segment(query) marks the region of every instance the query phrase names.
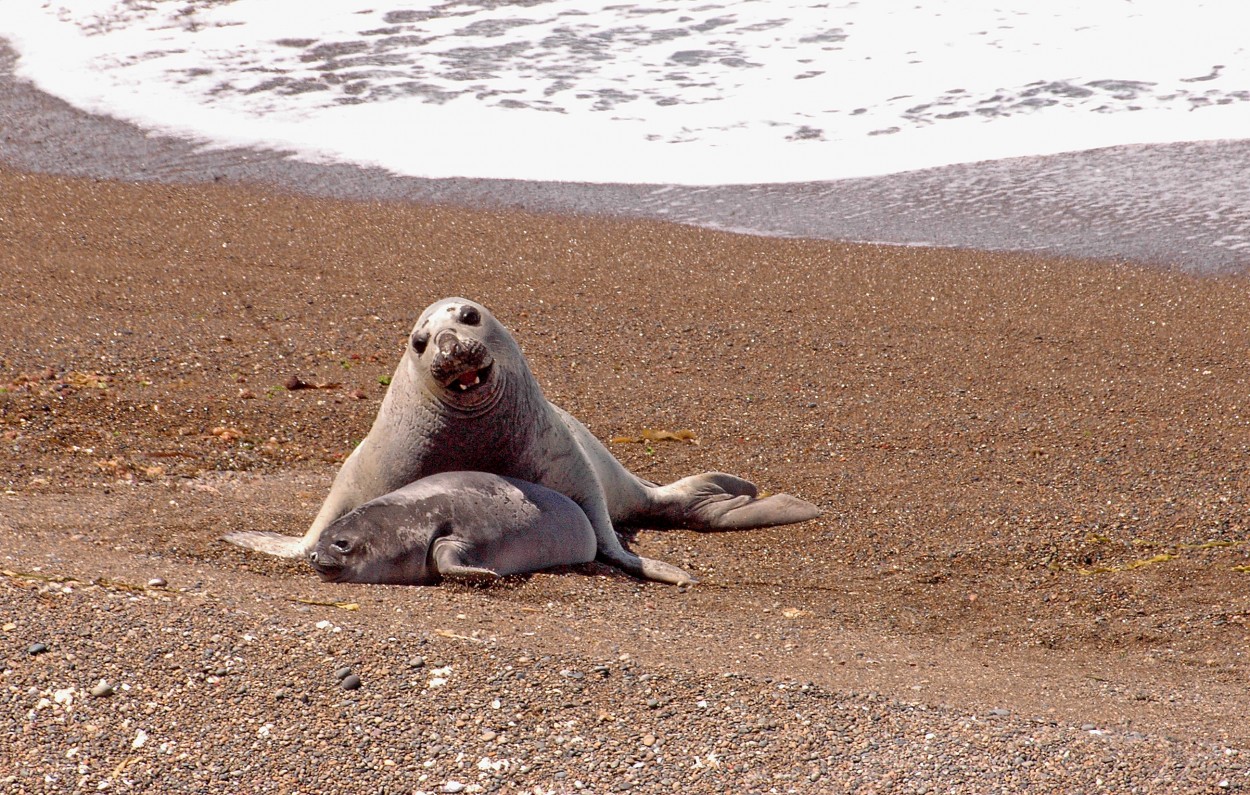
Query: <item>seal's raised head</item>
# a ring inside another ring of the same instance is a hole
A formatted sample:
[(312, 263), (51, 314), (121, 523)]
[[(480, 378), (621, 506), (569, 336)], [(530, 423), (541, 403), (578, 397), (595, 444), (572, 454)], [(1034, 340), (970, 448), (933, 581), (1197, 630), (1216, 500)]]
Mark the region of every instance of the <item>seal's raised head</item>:
[(524, 364), (524, 359), (512, 337), (485, 307), (464, 298), (448, 298), (427, 307), (417, 321), (410, 336), (408, 355), (414, 376), (426, 385), (426, 390), (450, 409), (475, 413), (489, 409), (498, 400), (509, 377), (508, 362)]
[(437, 578), (427, 560), (428, 543), (416, 544), (419, 554), (412, 554), (415, 546), (405, 539), (411, 523), (411, 512), (401, 506), (375, 501), (351, 511), (325, 528), (308, 556), (309, 562), (324, 581), (391, 584), (419, 584), (429, 582)]

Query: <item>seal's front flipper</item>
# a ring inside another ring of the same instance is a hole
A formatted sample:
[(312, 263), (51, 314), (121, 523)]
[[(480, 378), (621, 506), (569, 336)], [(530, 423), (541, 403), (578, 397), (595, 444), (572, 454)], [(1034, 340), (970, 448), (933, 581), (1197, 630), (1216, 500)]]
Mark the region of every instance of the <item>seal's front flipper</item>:
[(504, 575), (489, 569), (449, 564), (445, 569), (440, 563), (439, 574), (445, 579), (469, 583), (485, 583), (497, 581)]
[(697, 584), (699, 580), (681, 568), (665, 562), (635, 555), (621, 548), (619, 556), (606, 555), (601, 549), (596, 559), (620, 569), (633, 576), (646, 580), (681, 586)]
[(814, 505), (789, 494), (775, 494), (759, 498), (757, 487), (749, 481), (725, 473), (711, 472), (685, 478), (651, 491), (656, 516), (667, 520), (676, 525), (696, 530), (727, 530), (756, 528), (802, 522), (818, 517), (822, 511)]
[(303, 557), (307, 551), (304, 542), (304, 537), (293, 537), (267, 531), (240, 531), (227, 534), (223, 540), (238, 546), (268, 554), (286, 558), (296, 558)]
[(496, 580), (505, 575), (500, 572), (471, 563), (465, 560), (463, 548), (448, 539), (440, 538), (434, 541), (430, 551), (430, 558), (434, 567), (443, 578), (472, 582), (488, 582)]
[(679, 567), (658, 560), (642, 557), (638, 557), (641, 564), (638, 576), (651, 580), (681, 586), (687, 586), (697, 584), (700, 580)]

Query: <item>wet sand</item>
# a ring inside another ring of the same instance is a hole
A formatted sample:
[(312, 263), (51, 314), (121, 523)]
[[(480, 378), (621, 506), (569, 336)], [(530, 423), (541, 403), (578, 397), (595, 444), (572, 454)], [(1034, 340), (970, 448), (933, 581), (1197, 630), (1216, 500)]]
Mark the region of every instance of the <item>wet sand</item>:
[[(1244, 276), (1198, 278), (1175, 269), (1030, 255), (752, 237), (661, 223), (501, 210), (497, 184), (438, 206), (353, 190), (397, 181), (242, 152), (202, 155), (97, 118), (83, 123), (36, 96), (5, 136), (0, 184), (0, 551), (0, 694), (12, 743), (0, 771), (5, 792), (125, 791), (668, 792), (1224, 792), (1248, 788), (1250, 510), (1250, 293)], [(638, 527), (625, 533), (634, 550), (690, 568), (704, 583), (687, 591), (639, 582), (598, 565), (516, 579), (491, 588), (322, 585), (305, 565), (254, 556), (218, 540), (232, 529), (304, 530), (343, 457), (369, 428), (414, 317), (431, 301), (457, 293), (484, 301), (514, 332), (547, 394), (606, 440), (652, 428), (693, 431), (699, 443), (611, 444), (628, 467), (657, 482), (713, 468), (815, 501), (826, 513), (807, 525), (717, 535)], [(287, 390), (292, 375), (325, 389)], [(362, 681), (354, 691), (339, 682), (346, 667)]]
[(1059, 155), (957, 165), (882, 177), (796, 184), (694, 187), (398, 177), (383, 170), (298, 162), (285, 153), (248, 150), (207, 150), (174, 138), (150, 135), (126, 123), (85, 114), (13, 78), (14, 52), (0, 40), (0, 161), (20, 170), (136, 181), (261, 183), (320, 196), (366, 200), (401, 200), (475, 207), (665, 220), (711, 228), (777, 236), (866, 241), (983, 250), (1020, 251), (1154, 265), (1208, 275), (1247, 272), (1250, 263), (1250, 141), (1221, 141), (1123, 147)]

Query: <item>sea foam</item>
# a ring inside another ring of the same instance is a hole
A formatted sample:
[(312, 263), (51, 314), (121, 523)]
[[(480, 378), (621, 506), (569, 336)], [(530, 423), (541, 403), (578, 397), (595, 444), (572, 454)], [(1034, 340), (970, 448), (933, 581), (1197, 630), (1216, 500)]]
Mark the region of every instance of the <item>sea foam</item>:
[(215, 146), (245, 146), (292, 151), (303, 160), (377, 166), (409, 176), (701, 185), (803, 182), (895, 173), (943, 165), (1132, 144), (1250, 137), (1250, 66), (1239, 3), (1100, 0), (1036, 2), (818, 2), (587, 3), (582, 0), (531, 0), (525, 3), (449, 2), (414, 7), (372, 3), (313, 4), (292, 0), (132, 4), (103, 0), (4, 0), (0, 31), (20, 51), (19, 76), (82, 109)]

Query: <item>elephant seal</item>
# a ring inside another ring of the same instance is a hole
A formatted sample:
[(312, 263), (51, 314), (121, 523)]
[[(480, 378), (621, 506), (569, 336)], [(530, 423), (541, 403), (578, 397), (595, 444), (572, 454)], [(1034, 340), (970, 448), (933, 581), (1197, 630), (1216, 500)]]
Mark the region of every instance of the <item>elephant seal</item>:
[(584, 512), (571, 499), (540, 485), (481, 472), (452, 472), (432, 475), (360, 505), (325, 527), (307, 559), (324, 581), (430, 585), (444, 578), (485, 580), (557, 566), (587, 563), (595, 559), (597, 545), (594, 532)]
[(569, 497), (584, 510), (597, 536), (597, 558), (642, 578), (677, 584), (694, 582), (694, 577), (676, 566), (634, 555), (623, 549), (612, 522), (655, 522), (701, 530), (741, 529), (799, 522), (816, 517), (821, 511), (810, 503), (782, 493), (760, 498), (756, 485), (735, 476), (713, 472), (687, 477), (663, 487), (632, 475), (583, 424), (545, 398), (513, 336), (485, 307), (464, 298), (447, 298), (428, 307), (418, 319), (369, 434), (343, 463), (319, 512), (302, 539), (261, 531), (235, 532), (225, 540), (255, 550), (286, 557), (301, 557), (311, 550), (326, 526), (357, 506), (431, 474), (454, 471), (483, 471), (543, 485)]

